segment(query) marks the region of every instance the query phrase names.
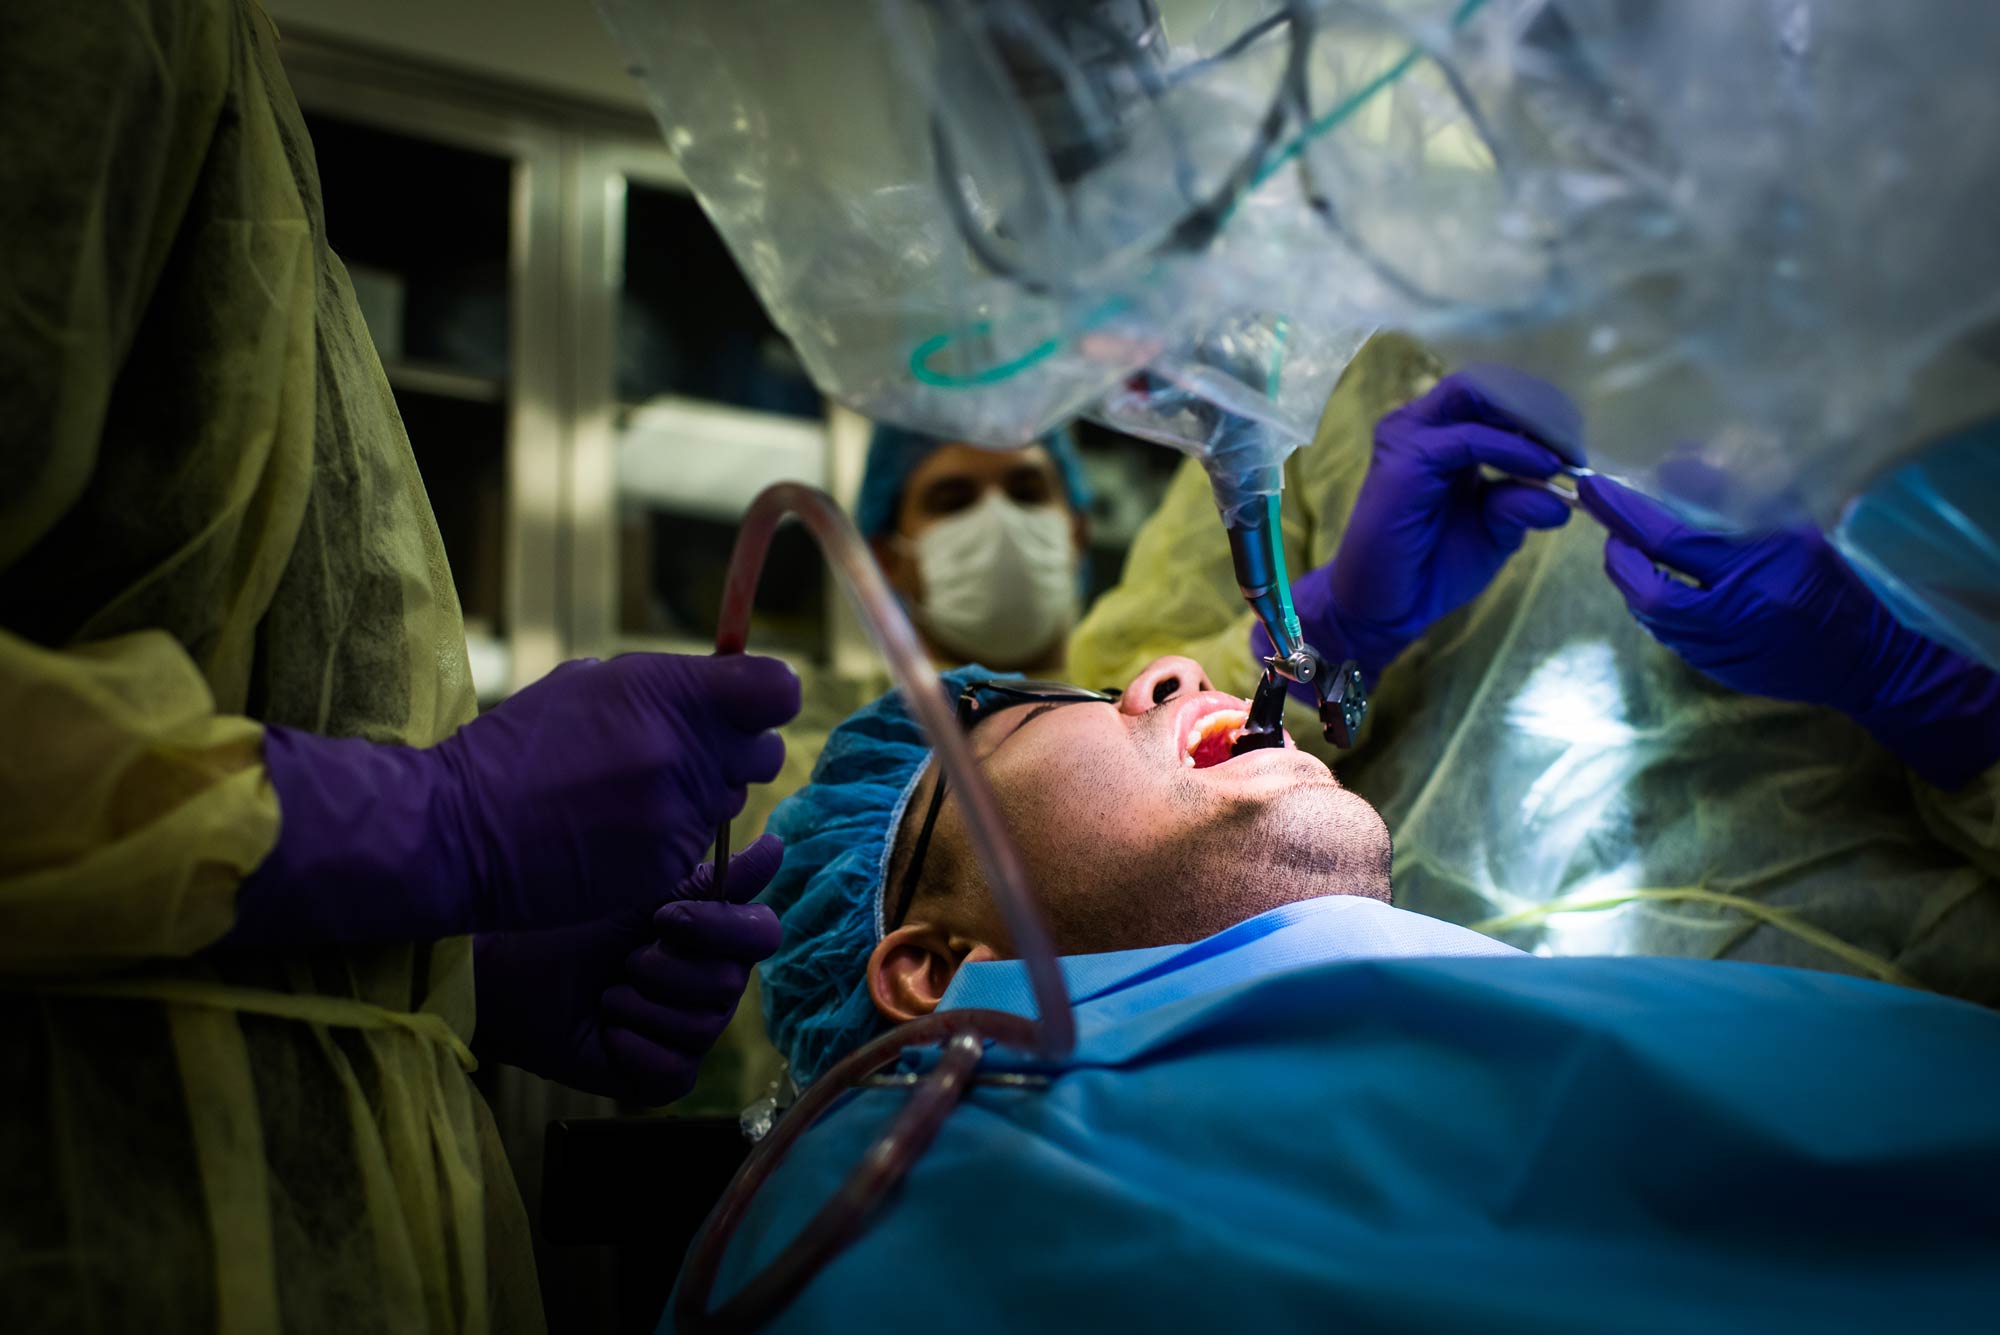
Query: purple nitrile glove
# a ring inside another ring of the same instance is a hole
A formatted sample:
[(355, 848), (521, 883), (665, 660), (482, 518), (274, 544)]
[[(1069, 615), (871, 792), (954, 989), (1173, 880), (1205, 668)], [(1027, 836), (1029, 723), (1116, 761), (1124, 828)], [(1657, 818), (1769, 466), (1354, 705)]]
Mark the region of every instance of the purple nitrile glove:
[[(1570, 512), (1562, 499), (1528, 483), (1482, 478), (1481, 464), (1523, 477), (1547, 479), (1566, 462), (1582, 463), (1575, 411), (1553, 387), (1515, 372), (1484, 368), (1447, 376), (1423, 397), (1382, 417), (1376, 426), (1370, 465), (1333, 561), (1296, 579), (1291, 588), (1305, 638), (1331, 662), (1355, 658), (1368, 682), (1440, 618), (1479, 595), (1532, 530), (1559, 527)], [(1262, 659), (1271, 649), (1262, 625), (1253, 630), (1252, 653)]]
[[(2000, 675), (1907, 628), (1895, 618), (1817, 529), (1808, 525), (1755, 535), (1712, 532), (1691, 528), (1665, 507), (1602, 476), (1591, 476), (1578, 486), (1584, 506), (1610, 530), (1605, 552), (1605, 571), (1637, 619), (1655, 638), (1712, 679), (1739, 691), (1835, 708), (1859, 722), (1920, 776), (1942, 787), (1957, 787), (2000, 759)], [(1661, 572), (1662, 564), (1702, 582), (1694, 589)]]
[(767, 834), (733, 857), (723, 899), (713, 898), (712, 865), (704, 862), (655, 913), (627, 911), (599, 921), (537, 932), (479, 934), (473, 941), (478, 1015), (473, 1044), (479, 1058), (513, 1065), (574, 1088), (648, 1106), (670, 1103), (692, 1089), (702, 1059), (728, 1024), (748, 982), (751, 967), (778, 949), (781, 922), (769, 906), (746, 902), (762, 890), (780, 865), (783, 844)]
[(418, 749), (267, 728), (264, 756), (280, 805), (277, 846), (240, 888), (230, 945), (300, 945), (431, 939), (474, 931), (526, 929), (605, 919), (688, 877), (719, 822), (742, 809), (748, 783), (773, 779), (782, 764), (784, 744), (772, 728), (797, 714), (800, 682), (781, 661), (763, 657), (635, 654), (566, 663), (433, 747)]

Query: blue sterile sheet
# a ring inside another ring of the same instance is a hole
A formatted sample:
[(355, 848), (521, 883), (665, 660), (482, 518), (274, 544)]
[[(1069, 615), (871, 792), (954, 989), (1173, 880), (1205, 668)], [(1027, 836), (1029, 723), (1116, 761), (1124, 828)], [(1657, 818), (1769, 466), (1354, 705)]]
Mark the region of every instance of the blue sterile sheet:
[[(1276, 909), (1198, 944), (1065, 960), (1081, 1034), (1075, 1057), (1055, 1068), (995, 1049), (981, 1069), (1048, 1073), (1045, 1088), (979, 1087), (864, 1235), (818, 1277), (775, 1327), (795, 1331), (1402, 1330), (1993, 1329), (2000, 1324), (2000, 1016), (1966, 1003), (1835, 975), (1718, 961), (1528, 957), (1460, 929), (1364, 900), (1337, 897)], [(881, 1088), (855, 1094), (802, 1140), (752, 1211), (722, 1270), (725, 1295), (774, 1254), (830, 1195), (908, 1096)], [(1031, 1010), (1020, 966), (1009, 962), (962, 969), (946, 1004)]]

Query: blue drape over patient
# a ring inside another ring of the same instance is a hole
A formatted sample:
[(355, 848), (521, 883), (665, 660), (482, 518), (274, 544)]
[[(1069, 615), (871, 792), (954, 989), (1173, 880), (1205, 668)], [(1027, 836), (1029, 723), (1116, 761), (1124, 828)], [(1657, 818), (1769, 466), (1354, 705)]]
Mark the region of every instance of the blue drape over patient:
[[(1278, 908), (1198, 944), (1065, 960), (1080, 1025), (1079, 1049), (1042, 1088), (979, 1086), (861, 1239), (813, 1282), (774, 1329), (892, 1331), (1398, 1329), (1990, 1328), (2000, 1289), (2000, 1016), (1969, 1004), (1837, 975), (1718, 961), (1528, 957), (1451, 926), (1359, 898), (1330, 898)], [(908, 1097), (906, 1089), (870, 1089), (850, 1098), (803, 1139), (752, 1210), (722, 1270), (718, 1302), (778, 1251), (831, 1194)], [(963, 968), (945, 1004), (1027, 1008), (1018, 963)], [(982, 1070), (1037, 1070), (1037, 1062), (994, 1050)]]

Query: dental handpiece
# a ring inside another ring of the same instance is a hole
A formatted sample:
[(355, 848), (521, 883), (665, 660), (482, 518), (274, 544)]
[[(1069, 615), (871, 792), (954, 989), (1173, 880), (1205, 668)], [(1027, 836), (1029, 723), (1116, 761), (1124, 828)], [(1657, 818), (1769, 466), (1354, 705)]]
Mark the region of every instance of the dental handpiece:
[(1317, 702), (1326, 740), (1343, 748), (1353, 746), (1368, 705), (1359, 668), (1351, 659), (1334, 668), (1305, 640), (1292, 602), (1282, 544), (1278, 495), (1272, 494), (1225, 525), (1240, 593), (1262, 622), (1273, 643), (1244, 727), (1231, 748), (1232, 755), (1283, 744), (1282, 716), (1285, 697), (1291, 683), (1312, 686)]

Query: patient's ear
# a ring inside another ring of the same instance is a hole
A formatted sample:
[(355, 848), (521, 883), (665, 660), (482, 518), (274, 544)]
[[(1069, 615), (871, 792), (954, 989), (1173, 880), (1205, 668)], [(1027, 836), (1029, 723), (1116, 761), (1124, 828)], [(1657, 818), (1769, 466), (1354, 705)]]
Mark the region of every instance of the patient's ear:
[(990, 946), (950, 934), (945, 928), (925, 923), (908, 923), (889, 933), (875, 948), (867, 962), (867, 981), (871, 999), (878, 1012), (893, 1023), (901, 1023), (933, 1012), (961, 964), (1001, 958)]

